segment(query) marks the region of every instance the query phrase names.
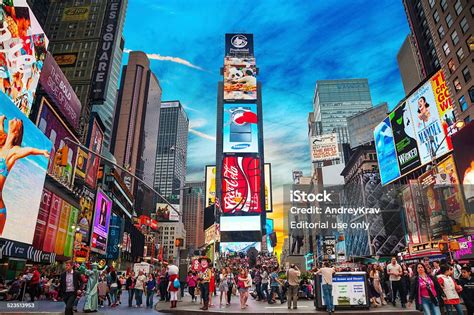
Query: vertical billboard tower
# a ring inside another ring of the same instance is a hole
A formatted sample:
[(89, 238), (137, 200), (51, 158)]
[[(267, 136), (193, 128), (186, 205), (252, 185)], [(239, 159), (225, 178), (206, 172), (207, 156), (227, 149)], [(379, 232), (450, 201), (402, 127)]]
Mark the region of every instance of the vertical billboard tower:
[(253, 247), (260, 251), (262, 238), (265, 233), (266, 214), (265, 209), (264, 164), (261, 85), (257, 81), (257, 70), (253, 48), (253, 34), (225, 34), (225, 49), (224, 66), (222, 70), (223, 80), (218, 86), (216, 165), (216, 195), (218, 200), (216, 209), (221, 235), (220, 251), (224, 253), (246, 251)]

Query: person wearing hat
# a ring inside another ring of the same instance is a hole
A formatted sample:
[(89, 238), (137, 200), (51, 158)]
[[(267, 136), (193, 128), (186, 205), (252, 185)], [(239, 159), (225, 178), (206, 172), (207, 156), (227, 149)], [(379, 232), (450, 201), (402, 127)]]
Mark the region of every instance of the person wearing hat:
[(203, 310), (208, 310), (209, 304), (209, 284), (211, 277), (211, 271), (208, 267), (210, 262), (210, 259), (206, 257), (202, 257), (200, 258), (201, 270), (199, 274), (199, 279), (201, 292), (201, 296), (203, 300), (204, 304), (205, 305), (199, 309)]
[(86, 294), (86, 298), (84, 308), (84, 312), (88, 313), (89, 312), (96, 312), (98, 308), (98, 283), (99, 277), (98, 264), (93, 262), (92, 266), (92, 270), (86, 270), (85, 273), (88, 277)]

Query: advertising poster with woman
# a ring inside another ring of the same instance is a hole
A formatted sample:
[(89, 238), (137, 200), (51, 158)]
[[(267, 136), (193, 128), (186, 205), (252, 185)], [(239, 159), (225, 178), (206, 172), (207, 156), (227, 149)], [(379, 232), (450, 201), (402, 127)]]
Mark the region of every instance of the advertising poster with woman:
[(413, 124), (415, 129), (416, 139), (418, 143), (419, 151), (422, 165), (428, 163), (436, 156), (440, 156), (444, 154), (448, 151), (448, 146), (445, 140), (445, 134), (443, 130), (434, 94), (432, 88), (431, 82), (427, 82), (408, 98), (407, 103), (413, 119)]
[(0, 237), (2, 238), (31, 244), (33, 239), (48, 163), (51, 146), (51, 142), (12, 102), (4, 93), (0, 92)]
[(97, 252), (101, 254), (105, 254), (107, 247), (107, 238), (109, 230), (110, 217), (111, 213), (112, 202), (106, 194), (100, 189), (98, 189), (97, 194), (95, 206), (95, 211), (92, 232), (91, 246), (91, 250)]

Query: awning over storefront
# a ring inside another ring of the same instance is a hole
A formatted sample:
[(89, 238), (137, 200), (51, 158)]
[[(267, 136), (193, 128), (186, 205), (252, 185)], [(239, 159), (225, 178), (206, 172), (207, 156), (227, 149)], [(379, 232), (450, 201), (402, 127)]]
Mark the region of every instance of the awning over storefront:
[(54, 263), (56, 259), (56, 254), (54, 253), (45, 252), (41, 250), (34, 249), (33, 246), (23, 243), (13, 241), (5, 240), (0, 240), (0, 259), (4, 257), (10, 257), (23, 259), (32, 261), (38, 263)]

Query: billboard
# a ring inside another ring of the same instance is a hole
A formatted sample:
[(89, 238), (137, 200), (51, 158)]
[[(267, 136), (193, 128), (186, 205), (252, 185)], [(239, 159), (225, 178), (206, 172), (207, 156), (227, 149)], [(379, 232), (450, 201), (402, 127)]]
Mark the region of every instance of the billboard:
[(265, 199), (265, 211), (268, 212), (272, 212), (273, 208), (272, 197), (272, 185), (271, 168), (271, 164), (269, 163), (265, 163), (264, 166), (264, 179)]
[(107, 238), (109, 230), (109, 226), (111, 213), (112, 203), (111, 199), (100, 189), (98, 189), (96, 198), (95, 207), (95, 212), (93, 221), (91, 243), (91, 251), (96, 252), (103, 255), (106, 253), (107, 245)]
[(37, 249), (42, 249), (46, 231), (50, 210), (52, 194), (49, 190), (43, 189), (42, 197), (41, 199), (37, 221), (32, 245)]
[(330, 160), (339, 159), (340, 155), (338, 148), (337, 133), (328, 134), (310, 137), (311, 145), (312, 161), (315, 162), (326, 161)]
[(438, 111), (441, 121), (444, 132), (448, 137), (446, 140), (448, 145), (448, 149), (452, 149), (452, 145), (450, 136), (454, 134), (457, 130), (455, 125), (456, 121), (454, 113), (453, 101), (450, 95), (449, 90), (446, 83), (444, 74), (443, 70), (440, 70), (430, 79)]
[(56, 237), (58, 229), (58, 225), (62, 208), (62, 200), (58, 195), (52, 194), (51, 202), (45, 235), (43, 244), (42, 249), (47, 252), (55, 252), (55, 247)]
[(238, 34), (232, 33), (234, 34), (225, 34), (225, 56), (254, 56), (253, 38), (253, 34)]
[(5, 27), (0, 38), (0, 47), (4, 47), (0, 50), (0, 91), (6, 94), (23, 113), (28, 117), (34, 100), (36, 89), (47, 50), (48, 41), (43, 31), (34, 17), (28, 6), (24, 2), (23, 6), (10, 6), (3, 3), (0, 8), (0, 15), (5, 23)]
[(40, 82), (43, 89), (46, 93), (49, 96), (61, 113), (75, 129), (79, 128), (79, 123), (81, 111), (81, 104), (74, 90), (61, 70), (53, 57), (50, 53), (47, 53), (44, 63), (43, 69), (40, 78)]
[(448, 150), (448, 146), (445, 140), (445, 136), (440, 118), (433, 91), (431, 82), (428, 81), (418, 89), (408, 98), (406, 103), (408, 108), (411, 113), (413, 125), (415, 130), (415, 134), (418, 145), (420, 159), (422, 164), (429, 163), (436, 156), (438, 157), (444, 155)]
[(257, 78), (256, 80), (257, 71), (254, 58), (244, 58), (226, 57), (224, 63), (224, 100), (257, 100)]
[(260, 214), (262, 210), (262, 202), (260, 198), (261, 178), (260, 160), (258, 158), (248, 157), (226, 156), (223, 161), (222, 168), (222, 202), (221, 207), (224, 214)]
[(270, 234), (274, 232), (274, 220), (272, 219), (268, 219), (267, 217), (265, 226), (266, 230), (266, 234), (265, 236), (267, 240), (267, 250), (271, 253), (272, 253), (274, 249), (271, 245), (272, 243), (270, 239)]
[(256, 104), (224, 104), (223, 131), (223, 153), (259, 153), (258, 142), (258, 123), (257, 108)]
[(119, 255), (119, 249), (118, 245), (121, 243), (122, 239), (121, 233), (122, 227), (122, 220), (119, 216), (113, 215), (111, 217), (110, 224), (110, 228), (108, 237), (107, 252), (107, 259), (118, 259)]
[(390, 120), (387, 116), (380, 124), (375, 127), (374, 132), (374, 139), (377, 156), (382, 186), (396, 179), (400, 176), (400, 170), (398, 166), (392, 129), (391, 127)]
[[(179, 221), (179, 213), (174, 210), (169, 204), (165, 203), (157, 203), (156, 206), (156, 220), (159, 222), (172, 222)], [(179, 211), (179, 205), (174, 204), (173, 207)]]
[(410, 185), (407, 185), (402, 191), (402, 197), (403, 203), (405, 210), (405, 215), (408, 240), (411, 244), (417, 244), (421, 243), (420, 231), (418, 217)]
[(106, 95), (111, 68), (113, 54), (116, 43), (120, 41), (117, 38), (117, 31), (119, 22), (122, 3), (122, 0), (109, 0), (107, 3), (107, 8), (105, 14), (105, 18), (102, 25), (101, 41), (99, 44), (95, 62), (95, 70), (93, 78), (93, 83), (91, 97), (91, 101), (97, 103), (103, 103), (106, 99)]
[(61, 210), (59, 217), (57, 229), (56, 238), (54, 245), (54, 252), (58, 255), (64, 255), (64, 248), (66, 240), (70, 213), (71, 209), (71, 205), (63, 200)]
[(205, 171), (205, 208), (209, 207), (210, 205), (215, 203), (216, 193), (216, 166), (206, 166)]
[(261, 242), (221, 242), (220, 245), (220, 252), (226, 254), (232, 254), (241, 253), (239, 252), (247, 253), (247, 251), (253, 247), (258, 251), (262, 250), (261, 249)]
[[(72, 178), (76, 156), (77, 146), (65, 140), (67, 138), (77, 141), (77, 139), (64, 123), (61, 118), (57, 115), (55, 111), (45, 98), (42, 98), (39, 112), (37, 120), (37, 127), (48, 137), (52, 144), (48, 173), (64, 184), (69, 187), (72, 186)], [(60, 158), (66, 162), (64, 166), (56, 164), (55, 159)]]
[(253, 216), (220, 216), (220, 231), (224, 232), (239, 231), (261, 231), (261, 218), (258, 214)]
[(474, 136), (474, 122), (470, 122), (452, 137), (452, 139), (454, 150), (454, 157), (457, 168), (457, 172), (459, 176), (459, 181), (462, 185), (464, 192), (464, 196), (467, 202), (466, 208), (470, 218), (471, 218), (471, 222), (474, 222), (473, 218), (474, 212)]
[(0, 142), (1, 146), (0, 151), (0, 238), (31, 244), (33, 239), (43, 188), (51, 147), (51, 142), (12, 102), (8, 96), (0, 91)]
[(80, 195), (80, 211), (78, 223), (79, 231), (81, 235), (81, 240), (82, 244), (89, 244), (91, 226), (92, 224), (92, 219), (94, 211), (94, 198), (95, 196), (93, 191), (88, 188), (84, 185), (82, 187), (82, 191)]
[(409, 109), (407, 107), (406, 103), (402, 103), (389, 114), (390, 122), (393, 133), (400, 172), (401, 174), (405, 174), (413, 170), (421, 165), (420, 157), (416, 140), (415, 131)]
[(53, 57), (57, 64), (61, 67), (75, 67), (78, 58), (78, 54), (77, 52), (75, 53), (62, 53), (54, 54)]
[(71, 209), (68, 221), (67, 226), (66, 238), (64, 248), (64, 256), (71, 257), (73, 256), (73, 252), (75, 233), (76, 232), (75, 228), (74, 228), (77, 223), (78, 215), (80, 210), (71, 205)]
[[(89, 137), (89, 148), (90, 150), (99, 154), (101, 153), (104, 136), (104, 134), (95, 116), (92, 116), (92, 123), (90, 128)], [(94, 189), (96, 185), (97, 177), (99, 168), (100, 160), (98, 156), (89, 153), (88, 157), (87, 166), (86, 177), (85, 181), (90, 187)]]
[(64, 8), (62, 17), (62, 21), (70, 22), (85, 21), (89, 19), (90, 6), (80, 6), (78, 7), (68, 7)]

